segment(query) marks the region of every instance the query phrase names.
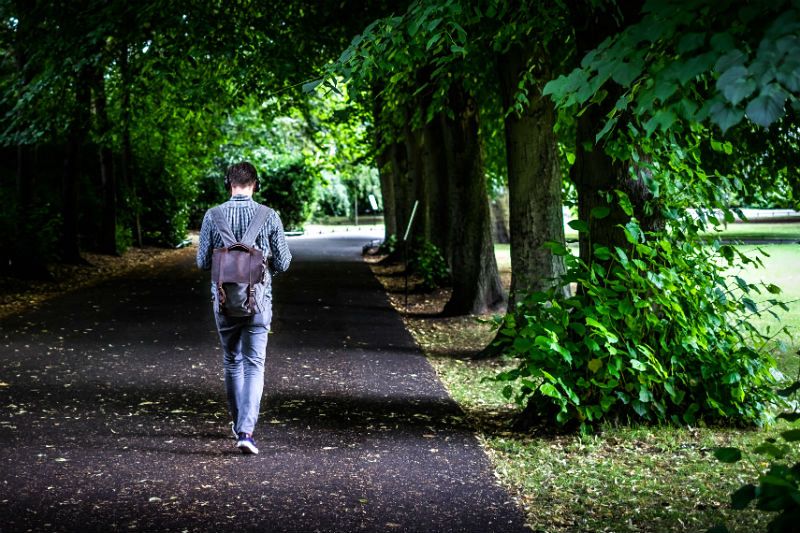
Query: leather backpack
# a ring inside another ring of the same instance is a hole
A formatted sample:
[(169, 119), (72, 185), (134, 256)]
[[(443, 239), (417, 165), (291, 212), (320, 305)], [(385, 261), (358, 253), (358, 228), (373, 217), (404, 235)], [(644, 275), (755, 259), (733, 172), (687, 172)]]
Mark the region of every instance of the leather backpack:
[(211, 209), (210, 213), (225, 246), (213, 250), (212, 259), (212, 281), (216, 283), (216, 311), (221, 314), (236, 317), (252, 316), (260, 311), (256, 291), (264, 288), (263, 284), (266, 271), (264, 253), (254, 247), (256, 239), (266, 221), (269, 209), (265, 206), (259, 204), (242, 238), (237, 241), (220, 206)]

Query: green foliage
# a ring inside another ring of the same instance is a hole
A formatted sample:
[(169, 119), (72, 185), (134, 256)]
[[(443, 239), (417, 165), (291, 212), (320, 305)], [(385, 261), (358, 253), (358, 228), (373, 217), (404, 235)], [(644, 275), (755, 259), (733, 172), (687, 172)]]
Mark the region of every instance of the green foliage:
[[(756, 485), (748, 483), (742, 486), (731, 495), (731, 507), (736, 510), (745, 510), (754, 501), (756, 509), (776, 514), (769, 523), (767, 530), (771, 533), (789, 533), (797, 530), (797, 521), (800, 516), (800, 461), (790, 465), (790, 458), (797, 455), (800, 449), (797, 444), (800, 440), (800, 426), (796, 421), (800, 416), (797, 412), (780, 415), (793, 422), (789, 429), (782, 431), (778, 438), (770, 438), (753, 448), (747, 456), (751, 463), (761, 472)], [(714, 452), (715, 458), (724, 463), (736, 463), (745, 456), (740, 449), (734, 447), (716, 448)], [(793, 395), (800, 387), (800, 382), (795, 382), (792, 386), (778, 393), (784, 397)], [(721, 525), (712, 529), (716, 532), (728, 532), (727, 528)], [(754, 460), (752, 456), (758, 456), (759, 460)]]
[[(768, 348), (768, 338), (751, 325), (752, 316), (786, 306), (772, 296), (781, 290), (773, 285), (757, 285), (746, 282), (731, 268), (736, 262), (759, 263), (760, 259), (747, 257), (732, 246), (717, 241), (706, 247), (696, 235), (705, 222), (675, 217), (664, 232), (644, 232), (634, 218), (622, 227), (629, 247), (595, 246), (592, 264), (586, 264), (561, 245), (549, 243), (552, 252), (565, 257), (568, 271), (550, 291), (530, 294), (503, 318), (497, 320), (498, 342), (505, 353), (520, 360), (518, 368), (501, 374), (498, 379), (510, 382), (503, 393), (560, 424), (577, 423), (587, 429), (604, 419), (693, 424), (701, 420), (731, 423), (762, 423), (779, 399), (772, 391), (778, 375)], [(561, 287), (575, 283), (581, 288), (576, 295), (564, 298)], [(599, 219), (608, 214), (600, 209), (592, 214)], [(757, 304), (759, 295), (767, 299)]]
[(423, 290), (432, 290), (441, 286), (449, 282), (450, 278), (450, 273), (446, 262), (438, 247), (426, 239), (415, 242), (410, 251), (410, 257), (408, 263), (409, 270), (421, 276)]
[(380, 245), (377, 252), (379, 254), (390, 254), (394, 253), (397, 249), (398, 243), (398, 239), (396, 234), (392, 234), (383, 241)]
[(257, 195), (268, 205), (275, 209), (279, 214), (286, 230), (301, 230), (314, 211), (316, 199), (316, 183), (318, 179), (316, 171), (313, 166), (303, 159), (276, 162), (275, 166), (267, 169), (262, 173), (261, 188)]
[(129, 226), (118, 223), (116, 227), (116, 237), (117, 253), (120, 255), (124, 254), (133, 244), (133, 232)]
[(781, 119), (788, 104), (800, 110), (800, 37), (800, 12), (796, 3), (789, 0), (748, 2), (742, 4), (726, 1), (711, 4), (703, 0), (664, 1), (652, 0), (644, 5), (642, 18), (586, 55), (577, 69), (548, 83), (543, 90), (563, 106), (582, 105), (606, 98), (605, 84), (613, 82), (626, 90), (616, 103), (608, 121), (598, 137), (603, 137), (612, 129), (623, 114), (633, 112), (648, 136), (657, 130), (667, 131), (678, 121), (700, 122), (708, 120), (725, 132), (745, 119), (765, 129)]
[(192, 167), (180, 165), (181, 159), (173, 162), (154, 158), (140, 165), (138, 179), (141, 180), (137, 206), (139, 213), (144, 242), (165, 247), (174, 247), (186, 238), (193, 202), (197, 195), (196, 184), (188, 172)]
[(322, 215), (348, 217), (351, 213), (351, 201), (346, 187), (342, 182), (341, 178), (336, 174), (326, 176), (323, 172), (324, 181), (318, 185), (318, 212)]

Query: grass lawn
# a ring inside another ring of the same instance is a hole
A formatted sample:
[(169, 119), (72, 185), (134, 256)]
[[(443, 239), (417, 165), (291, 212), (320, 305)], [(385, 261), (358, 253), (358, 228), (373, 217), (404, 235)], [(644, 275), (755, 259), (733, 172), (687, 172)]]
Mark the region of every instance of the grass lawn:
[[(797, 353), (800, 348), (800, 267), (800, 244), (768, 244), (766, 245), (740, 245), (738, 249), (750, 255), (760, 250), (768, 255), (762, 256), (763, 268), (748, 267), (742, 270), (741, 277), (751, 283), (773, 283), (783, 290), (776, 298), (787, 303), (789, 311), (776, 310), (779, 318), (775, 318), (765, 313), (753, 320), (763, 331), (775, 331), (785, 325), (792, 337), (788, 338), (782, 336), (776, 353), (781, 370), (793, 377), (798, 376), (798, 365), (800, 358)], [(763, 291), (763, 295), (753, 299), (757, 302), (764, 302), (763, 306), (768, 306), (765, 301), (776, 297)]]
[(723, 238), (728, 239), (792, 239), (800, 241), (800, 223), (736, 223), (728, 224), (722, 232), (708, 232), (707, 235), (718, 235)]
[[(500, 393), (501, 386), (489, 379), (511, 363), (502, 359), (476, 360), (464, 359), (467, 344), (477, 350), (494, 336), (489, 326), (474, 319), (453, 320), (419, 319), (407, 315), (406, 324), (431, 361), (444, 384), (472, 422), (478, 436), (492, 460), (499, 479), (523, 506), (532, 530), (550, 532), (585, 531), (703, 531), (722, 522), (732, 531), (764, 531), (772, 515), (749, 508), (743, 512), (729, 509), (730, 494), (743, 484), (754, 482), (766, 464), (759, 455), (752, 455), (753, 460), (730, 465), (720, 463), (712, 457), (713, 447), (736, 446), (748, 451), (786, 428), (787, 422), (760, 429), (691, 427), (605, 426), (594, 436), (544, 433), (525, 434), (514, 431), (510, 425), (519, 407), (505, 402)], [(770, 256), (763, 258), (765, 268), (747, 268), (738, 274), (751, 282), (765, 281), (782, 287), (782, 300), (800, 300), (800, 245), (760, 245)], [(787, 324), (800, 338), (800, 302), (795, 301), (779, 320), (764, 315), (755, 322), (773, 329)], [(792, 354), (800, 347), (797, 337), (776, 349), (779, 368), (793, 377), (797, 371), (797, 357)], [(495, 247), (500, 270), (508, 277), (510, 261), (508, 244)], [(799, 459), (797, 446), (789, 456), (790, 463)], [(743, 250), (752, 252), (755, 246), (746, 245)]]
[(508, 429), (503, 423), (516, 409), (499, 398), (499, 387), (483, 379), (492, 377), (504, 363), (496, 361), (467, 361), (436, 357), (432, 362), (454, 398), (475, 424), (479, 438), (495, 466), (498, 477), (522, 505), (533, 530), (552, 532), (583, 531), (701, 531), (723, 522), (732, 531), (750, 532), (764, 530), (769, 514), (751, 510), (740, 512), (729, 509), (729, 495), (743, 484), (754, 481), (762, 464), (745, 462), (729, 465), (717, 462), (712, 455), (713, 447), (732, 446), (750, 449), (778, 431), (779, 426), (759, 431), (698, 427), (694, 428), (607, 426), (593, 436), (521, 434)]

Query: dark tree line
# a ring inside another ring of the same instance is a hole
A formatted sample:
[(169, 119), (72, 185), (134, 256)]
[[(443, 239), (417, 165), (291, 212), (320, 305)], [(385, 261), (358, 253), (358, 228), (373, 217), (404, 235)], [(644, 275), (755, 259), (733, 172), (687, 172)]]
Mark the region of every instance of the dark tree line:
[(220, 173), (229, 162), (221, 160), (222, 127), (237, 107), (278, 99), (286, 105), (304, 106), (300, 86), (348, 42), (349, 37), (392, 6), (381, 3), (339, 2), (206, 2), (151, 0), (136, 3), (107, 0), (6, 0), (0, 3), (0, 96), (0, 170), (0, 186), (4, 207), (0, 222), (0, 269), (25, 276), (45, 277), (49, 262), (82, 263), (82, 250), (115, 254), (131, 245), (155, 244), (175, 247), (203, 208), (196, 201), (208, 172)]

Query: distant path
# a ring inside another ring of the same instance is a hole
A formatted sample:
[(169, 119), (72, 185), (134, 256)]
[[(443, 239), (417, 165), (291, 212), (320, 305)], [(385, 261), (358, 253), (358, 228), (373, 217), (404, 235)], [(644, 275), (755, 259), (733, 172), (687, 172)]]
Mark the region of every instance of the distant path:
[(266, 397), (256, 436), (262, 454), (242, 457), (229, 438), (217, 342), (210, 313), (206, 276), (193, 269), (193, 250), (187, 250), (160, 270), (142, 269), (118, 280), (52, 299), (31, 315), (0, 321), (0, 531), (317, 531), (524, 532), (522, 514), (495, 483), (491, 466), (432, 370), (411, 339), (358, 253), (368, 238), (338, 237), (323, 239), (300, 238), (290, 240), (295, 259), (290, 272), (276, 280), (276, 305), (267, 366)]

